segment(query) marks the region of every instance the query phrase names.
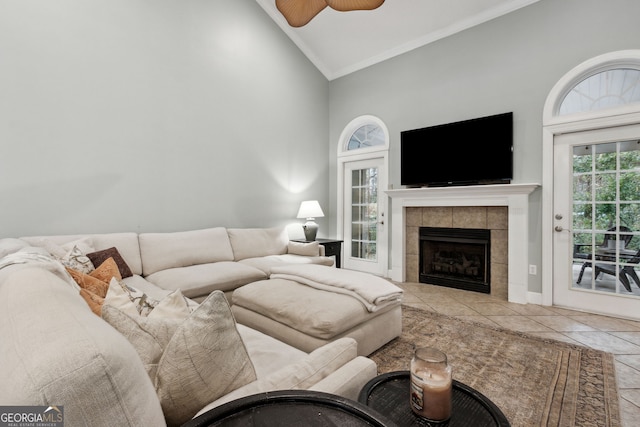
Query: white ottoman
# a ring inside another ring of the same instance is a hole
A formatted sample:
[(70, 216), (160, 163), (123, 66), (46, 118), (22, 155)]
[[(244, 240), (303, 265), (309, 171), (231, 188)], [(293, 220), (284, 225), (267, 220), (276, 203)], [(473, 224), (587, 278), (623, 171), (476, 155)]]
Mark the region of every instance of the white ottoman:
[(273, 278), (250, 283), (235, 290), (232, 297), (232, 310), (237, 322), (258, 330), (306, 352), (310, 352), (329, 342), (342, 337), (353, 337), (358, 343), (358, 354), (366, 356), (394, 338), (400, 335), (402, 330), (401, 307), (400, 300), (373, 312), (367, 310), (361, 302), (349, 295), (319, 289), (287, 279)]

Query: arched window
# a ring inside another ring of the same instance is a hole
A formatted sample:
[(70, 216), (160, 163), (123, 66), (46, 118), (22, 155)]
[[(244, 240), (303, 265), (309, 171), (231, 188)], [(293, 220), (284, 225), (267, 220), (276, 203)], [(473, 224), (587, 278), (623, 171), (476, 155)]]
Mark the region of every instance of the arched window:
[(339, 140), (338, 156), (366, 155), (368, 153), (372, 153), (389, 150), (389, 135), (385, 124), (377, 117), (370, 115), (364, 115), (356, 118), (349, 123), (344, 129)]
[(550, 93), (544, 108), (544, 125), (572, 122), (599, 117), (607, 117), (637, 111), (640, 105), (640, 65), (638, 58), (640, 51), (636, 50), (628, 50), (608, 53), (584, 62), (572, 70), (559, 80)]
[(596, 74), (586, 78), (574, 86), (561, 102), (558, 114), (562, 115), (601, 110), (640, 102), (640, 69), (617, 68), (600, 72)]
[(369, 123), (360, 127), (355, 131), (353, 133), (349, 139), (347, 147), (348, 151), (369, 147), (385, 145), (386, 141), (383, 129), (378, 125), (374, 123)]

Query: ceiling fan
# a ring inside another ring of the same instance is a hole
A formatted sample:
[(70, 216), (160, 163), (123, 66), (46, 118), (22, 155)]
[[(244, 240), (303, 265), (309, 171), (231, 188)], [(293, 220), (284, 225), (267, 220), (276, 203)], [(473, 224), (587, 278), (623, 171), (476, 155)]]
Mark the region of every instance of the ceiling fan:
[(291, 27), (300, 27), (305, 25), (321, 11), (328, 6), (339, 11), (368, 10), (376, 9), (385, 2), (383, 0), (276, 0), (276, 6), (288, 22)]

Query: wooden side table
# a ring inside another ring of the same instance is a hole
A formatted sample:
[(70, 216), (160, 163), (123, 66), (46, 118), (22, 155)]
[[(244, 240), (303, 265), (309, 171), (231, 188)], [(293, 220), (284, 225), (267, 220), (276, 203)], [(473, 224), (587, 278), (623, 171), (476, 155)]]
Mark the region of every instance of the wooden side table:
[[(343, 240), (329, 239), (319, 238), (315, 240), (325, 248), (325, 256), (335, 256), (336, 261), (335, 262), (337, 268), (341, 268), (341, 256), (342, 246)], [(305, 243), (310, 243), (309, 241), (303, 240), (293, 240), (295, 241)]]

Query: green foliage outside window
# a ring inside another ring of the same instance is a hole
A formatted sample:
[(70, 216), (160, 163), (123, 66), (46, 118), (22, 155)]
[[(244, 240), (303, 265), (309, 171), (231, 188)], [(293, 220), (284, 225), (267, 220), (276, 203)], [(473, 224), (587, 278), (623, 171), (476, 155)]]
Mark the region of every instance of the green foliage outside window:
[[(640, 232), (640, 148), (635, 141), (596, 145), (576, 148), (573, 160), (573, 214), (574, 244), (591, 244), (594, 233), (596, 245), (602, 242), (607, 231), (617, 226), (624, 226), (635, 232)], [(633, 236), (628, 249), (636, 249), (640, 247), (640, 236)]]

